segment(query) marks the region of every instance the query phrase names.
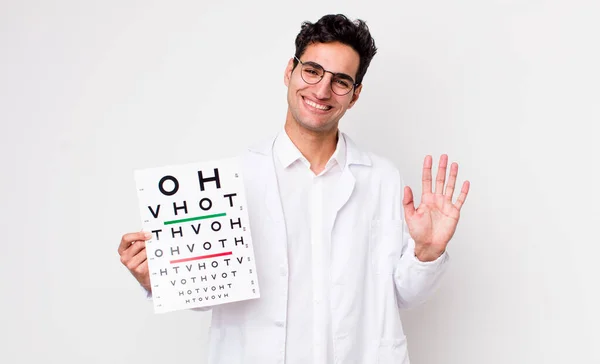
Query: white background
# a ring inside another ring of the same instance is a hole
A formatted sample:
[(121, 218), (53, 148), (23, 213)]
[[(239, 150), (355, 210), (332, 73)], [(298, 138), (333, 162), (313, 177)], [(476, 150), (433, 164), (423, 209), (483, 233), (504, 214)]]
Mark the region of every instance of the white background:
[(0, 363), (205, 363), (210, 313), (184, 312), (156, 315), (116, 255), (121, 234), (140, 229), (133, 169), (229, 157), (278, 131), (283, 125), (286, 107), (283, 73), (302, 21), (338, 12), (367, 20), (379, 49), (365, 78), (361, 99), (342, 121), (341, 128), (365, 148), (393, 159), (408, 183), (419, 192), (422, 157), (444, 153), (460, 163), (459, 182), (468, 177), (473, 186), (449, 250), (453, 262), (442, 287), (428, 303), (403, 314), (413, 364), (599, 363), (600, 283), (598, 227), (600, 223), (598, 123), (600, 116), (599, 2), (595, 1), (539, 1), (464, 0), (327, 2), (309, 0), (289, 2), (206, 1), (0, 1), (0, 150), (1, 174), (0, 333)]

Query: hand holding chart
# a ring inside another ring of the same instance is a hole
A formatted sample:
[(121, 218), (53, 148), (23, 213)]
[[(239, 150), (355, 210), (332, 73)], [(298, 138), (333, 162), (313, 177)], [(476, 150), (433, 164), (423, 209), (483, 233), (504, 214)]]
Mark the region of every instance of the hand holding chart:
[(134, 171), (142, 220), (143, 230), (153, 235), (146, 242), (146, 251), (155, 311), (159, 313), (192, 308), (210, 306), (260, 297), (241, 168), (237, 159), (228, 159), (218, 161), (154, 168)]

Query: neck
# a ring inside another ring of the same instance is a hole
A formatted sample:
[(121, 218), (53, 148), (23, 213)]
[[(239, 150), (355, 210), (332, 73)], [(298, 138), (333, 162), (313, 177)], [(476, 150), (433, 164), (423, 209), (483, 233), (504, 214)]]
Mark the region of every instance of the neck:
[(285, 126), (285, 131), (293, 143), (299, 150), (304, 157), (309, 161), (313, 173), (318, 174), (324, 169), (327, 163), (335, 151), (337, 145), (338, 131), (337, 127), (326, 131), (314, 131), (303, 128), (296, 122), (287, 120)]

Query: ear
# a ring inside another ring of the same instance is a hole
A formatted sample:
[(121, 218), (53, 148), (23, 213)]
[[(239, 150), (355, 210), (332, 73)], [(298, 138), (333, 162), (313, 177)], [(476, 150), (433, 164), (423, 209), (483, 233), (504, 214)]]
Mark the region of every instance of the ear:
[(284, 75), (284, 84), (289, 87), (289, 83), (291, 78), (291, 74), (293, 71), (294, 62), (294, 58), (292, 56), (289, 61), (286, 67)]
[(352, 94), (352, 98), (348, 107), (348, 109), (352, 108), (359, 98), (362, 88), (362, 82), (360, 85), (356, 87)]

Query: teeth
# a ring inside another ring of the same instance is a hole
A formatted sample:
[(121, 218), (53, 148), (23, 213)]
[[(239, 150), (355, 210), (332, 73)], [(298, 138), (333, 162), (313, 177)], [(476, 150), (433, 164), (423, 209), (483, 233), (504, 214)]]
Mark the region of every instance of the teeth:
[(328, 110), (329, 108), (329, 106), (323, 105), (318, 104), (307, 99), (305, 99), (305, 102), (309, 105), (315, 108), (322, 110)]

